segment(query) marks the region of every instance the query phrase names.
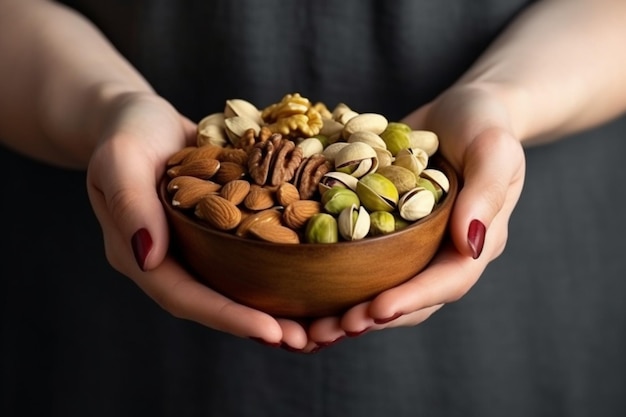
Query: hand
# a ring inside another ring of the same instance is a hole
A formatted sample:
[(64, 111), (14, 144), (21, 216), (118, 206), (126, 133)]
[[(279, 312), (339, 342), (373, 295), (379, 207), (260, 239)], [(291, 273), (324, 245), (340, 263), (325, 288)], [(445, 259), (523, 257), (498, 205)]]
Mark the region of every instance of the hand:
[(507, 241), (508, 221), (521, 193), (525, 171), (525, 160), (522, 146), (513, 133), (508, 114), (496, 93), (486, 88), (467, 86), (460, 86), (451, 89), (432, 102), (409, 115), (404, 121), (416, 129), (428, 129), (437, 133), (440, 140), (440, 153), (452, 164), (464, 181), (450, 219), (450, 240), (446, 242), (428, 267), (423, 271), (402, 285), (384, 292), (371, 301), (354, 306), (342, 316), (319, 319), (310, 326), (309, 336), (323, 345), (346, 336), (355, 336), (368, 331), (400, 326), (414, 326), (424, 321), (445, 304), (456, 301), (466, 294), (477, 281), (489, 263), (501, 254)]
[(164, 173), (166, 160), (176, 151), (186, 145), (194, 144), (196, 139), (196, 125), (183, 117), (167, 102), (152, 94), (134, 93), (118, 97), (106, 112), (106, 128), (90, 161), (87, 178), (90, 201), (102, 228), (107, 259), (114, 268), (131, 279), (163, 308), (177, 317), (194, 321), (218, 330), (242, 337), (249, 337), (270, 345), (284, 344), (299, 349), (307, 345), (306, 329), (294, 321), (275, 318), (234, 302), (196, 281), (168, 252), (169, 241), (167, 220), (156, 191), (157, 184)]

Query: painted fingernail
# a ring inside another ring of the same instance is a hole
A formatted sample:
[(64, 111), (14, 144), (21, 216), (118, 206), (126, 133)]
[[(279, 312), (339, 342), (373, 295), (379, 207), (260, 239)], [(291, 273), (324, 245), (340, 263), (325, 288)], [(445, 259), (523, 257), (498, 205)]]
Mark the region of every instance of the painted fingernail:
[(485, 239), (486, 229), (485, 225), (481, 221), (477, 220), (472, 220), (469, 227), (468, 236), (468, 243), (472, 251), (472, 255), (473, 259), (477, 259), (481, 255), (483, 248)]
[(392, 316), (387, 318), (379, 319), (374, 319), (374, 322), (377, 324), (385, 324), (397, 319), (403, 315), (403, 313), (397, 313)]
[(368, 327), (364, 329), (363, 330), (354, 332), (349, 331), (345, 331), (347, 336), (352, 338), (357, 337), (367, 332), (370, 328)]
[(267, 346), (275, 348), (283, 347), (282, 343), (278, 342), (278, 343), (269, 342), (259, 337), (249, 337), (249, 339), (261, 344), (265, 346)]
[(132, 237), (131, 242), (132, 247), (135, 258), (138, 265), (145, 272), (145, 262), (148, 255), (152, 248), (153, 243), (150, 235), (147, 229), (143, 228), (137, 231)]
[(344, 336), (340, 336), (334, 340), (327, 342), (317, 342), (317, 345), (322, 348), (328, 347), (333, 345), (346, 337)]

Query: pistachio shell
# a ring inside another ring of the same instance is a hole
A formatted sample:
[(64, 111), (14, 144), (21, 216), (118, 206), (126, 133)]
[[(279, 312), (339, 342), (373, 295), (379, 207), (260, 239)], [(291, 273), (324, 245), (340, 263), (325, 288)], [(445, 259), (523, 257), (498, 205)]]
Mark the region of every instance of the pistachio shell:
[(239, 141), (241, 136), (249, 129), (254, 129), (256, 135), (258, 134), (261, 128), (259, 124), (254, 120), (244, 116), (233, 116), (235, 117), (225, 118), (225, 129), (227, 136), (231, 143), (235, 146), (237, 145)]
[(224, 113), (212, 113), (198, 122), (196, 142), (197, 146), (201, 146), (209, 144), (215, 145), (223, 147), (228, 143), (228, 141), (225, 130), (225, 120)]
[(396, 230), (395, 224), (396, 224), (395, 218), (393, 214), (389, 212), (383, 211), (375, 211), (370, 214), (370, 229), (369, 234), (372, 236), (376, 236), (384, 234), (390, 233)]
[(435, 200), (433, 193), (422, 187), (417, 187), (412, 190), (404, 194), (398, 203), (399, 214), (404, 219), (408, 221), (416, 221), (430, 214), (434, 208)]
[(332, 215), (325, 213), (319, 213), (314, 215), (308, 220), (305, 231), (305, 240), (309, 243), (334, 243), (338, 241), (338, 229), (337, 220)]
[(412, 130), (409, 134), (410, 147), (424, 150), (428, 156), (432, 156), (437, 150), (439, 146), (439, 142), (438, 137), (434, 132), (425, 130)]
[(384, 176), (393, 182), (397, 189), (399, 194), (401, 195), (417, 186), (418, 177), (417, 177), (408, 169), (398, 165), (390, 165), (390, 166), (379, 168), (377, 172)]
[(430, 180), (437, 185), (446, 193), (449, 191), (450, 184), (449, 180), (445, 174), (441, 171), (433, 168), (427, 168), (422, 171), (421, 176), (422, 176)]
[(369, 233), (370, 227), (370, 217), (367, 211), (364, 207), (353, 204), (350, 206), (343, 209), (339, 215), (337, 220), (339, 233), (344, 239), (349, 241), (362, 239)]
[(359, 198), (355, 191), (347, 188), (339, 187), (333, 187), (322, 194), (321, 203), (325, 211), (330, 214), (337, 215), (344, 210), (344, 209), (353, 205), (360, 205)]
[(229, 118), (238, 116), (242, 116), (252, 120), (258, 124), (262, 124), (261, 113), (259, 109), (253, 104), (243, 99), (228, 99), (225, 105), (224, 114), (225, 118)]
[(379, 135), (384, 131), (388, 124), (388, 121), (385, 116), (375, 113), (363, 113), (349, 119), (345, 124), (343, 133), (343, 137), (347, 139), (352, 134), (359, 131), (368, 131)]
[(402, 150), (410, 147), (409, 132), (410, 134), (411, 129), (408, 125), (398, 122), (393, 122), (388, 124), (387, 128), (379, 135), (385, 143), (388, 150), (395, 156)]
[(371, 173), (361, 178), (357, 184), (357, 193), (362, 205), (371, 212), (376, 211), (393, 211), (397, 204), (399, 197), (397, 189), (391, 181), (379, 173)]
[(357, 131), (349, 136), (347, 140), (348, 143), (357, 142), (361, 142), (365, 143), (369, 145), (375, 149), (387, 149), (385, 142), (380, 136), (372, 132), (366, 131)]
[(443, 190), (439, 187), (435, 185), (432, 181), (423, 177), (419, 177), (417, 183), (417, 187), (422, 187), (426, 189), (432, 193), (435, 198), (435, 204), (439, 201), (443, 194)]
[(307, 158), (315, 154), (322, 153), (324, 149), (322, 142), (318, 138), (313, 137), (307, 138), (299, 142), (297, 146), (303, 150), (303, 158)]
[(357, 178), (345, 173), (336, 171), (331, 171), (324, 175), (319, 182), (318, 187), (321, 196), (328, 190), (333, 187), (342, 187), (350, 189), (355, 192), (358, 180)]
[(348, 145), (348, 143), (344, 142), (337, 142), (329, 145), (324, 149), (323, 154), (326, 158), (328, 161), (335, 162), (336, 155), (340, 152), (339, 151)]
[(418, 177), (421, 173), (427, 166), (429, 158), (425, 151), (419, 149), (407, 148), (409, 149), (404, 149), (398, 152), (393, 163), (393, 165), (401, 166), (408, 169), (412, 172)]
[(344, 130), (344, 125), (337, 120), (329, 119), (323, 119), (323, 124), (321, 128), (319, 133), (327, 137), (329, 142), (330, 143), (334, 143), (341, 139), (343, 128)]
[(375, 172), (378, 167), (378, 158), (375, 150), (370, 146), (362, 142), (355, 142), (349, 143), (344, 147), (335, 155), (335, 167), (337, 171), (344, 172), (359, 178), (369, 173)]

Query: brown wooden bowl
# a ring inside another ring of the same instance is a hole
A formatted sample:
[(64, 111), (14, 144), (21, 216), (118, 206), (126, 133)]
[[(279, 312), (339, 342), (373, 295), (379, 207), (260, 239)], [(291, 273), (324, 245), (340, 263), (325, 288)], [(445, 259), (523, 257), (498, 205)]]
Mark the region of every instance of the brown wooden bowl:
[(168, 179), (164, 178), (159, 188), (159, 196), (164, 206), (171, 228), (171, 249), (196, 277), (208, 286), (235, 301), (278, 317), (309, 318), (339, 314), (352, 306), (371, 299), (383, 291), (403, 283), (425, 268), (437, 251), (447, 231), (448, 220), (459, 189), (458, 177), (452, 167), (442, 158), (433, 158), (431, 165), (443, 171), (450, 180), (449, 192), (430, 215), (399, 231), (386, 235), (354, 241), (329, 244), (275, 244), (245, 238), (212, 229), (172, 206), (166, 188)]

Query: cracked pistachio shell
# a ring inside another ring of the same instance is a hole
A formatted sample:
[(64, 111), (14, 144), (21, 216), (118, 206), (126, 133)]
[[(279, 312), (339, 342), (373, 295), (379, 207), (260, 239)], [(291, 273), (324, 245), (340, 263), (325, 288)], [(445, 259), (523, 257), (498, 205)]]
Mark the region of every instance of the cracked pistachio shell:
[(235, 117), (225, 118), (225, 129), (227, 136), (231, 143), (235, 146), (237, 145), (240, 139), (248, 129), (254, 129), (257, 136), (261, 128), (259, 124), (254, 120), (244, 116), (233, 116)]
[(438, 136), (434, 132), (426, 130), (414, 130), (409, 133), (410, 147), (424, 150), (430, 157), (438, 150), (439, 144)]
[(386, 147), (395, 157), (399, 151), (410, 147), (409, 135), (412, 129), (407, 124), (399, 122), (391, 122), (380, 135), (386, 145)]
[(328, 161), (332, 162), (334, 165), (336, 157), (340, 150), (341, 150), (349, 144), (345, 142), (334, 142), (336, 143), (332, 143), (326, 147), (322, 153)]
[(404, 194), (400, 199), (398, 203), (399, 214), (404, 219), (408, 221), (415, 221), (427, 216), (431, 213), (435, 205), (435, 198), (432, 192), (422, 187), (417, 187), (412, 190)]
[(303, 158), (307, 158), (315, 154), (320, 154), (324, 151), (324, 146), (320, 139), (316, 137), (312, 137), (310, 138), (306, 138), (299, 142), (297, 146), (303, 150)]
[(378, 167), (378, 157), (376, 151), (366, 143), (360, 142), (347, 143), (349, 144), (339, 150), (335, 157), (335, 168), (337, 171), (346, 173), (358, 178), (371, 173), (375, 172)]
[(344, 125), (336, 120), (325, 118), (323, 120), (323, 124), (321, 128), (319, 133), (327, 138), (329, 143), (334, 143), (341, 139)]
[(262, 124), (261, 111), (253, 104), (243, 99), (230, 99), (225, 102), (224, 114), (226, 118), (238, 116), (242, 116), (252, 120), (258, 124)]
[(429, 158), (425, 151), (420, 149), (408, 148), (399, 151), (394, 160), (393, 165), (401, 166), (408, 169), (412, 172), (417, 176), (419, 176), (423, 170), (427, 167)]
[(431, 168), (427, 168), (422, 171), (421, 176), (432, 181), (435, 185), (440, 187), (445, 194), (449, 191), (450, 185), (449, 179), (447, 177), (443, 172), (437, 169)]
[(388, 149), (383, 139), (378, 135), (372, 132), (366, 131), (357, 131), (349, 136), (347, 140), (348, 143), (358, 142), (362, 142), (367, 144), (376, 150), (377, 149)]
[(417, 186), (422, 187), (426, 189), (432, 193), (435, 198), (435, 204), (438, 203), (438, 202), (443, 195), (443, 192), (441, 188), (437, 186), (431, 181), (425, 178), (419, 176)]
[(360, 205), (360, 201), (356, 192), (348, 188), (340, 187), (333, 187), (321, 195), (321, 203), (325, 211), (330, 214), (337, 215), (345, 209), (353, 205)]
[(401, 195), (417, 186), (418, 177), (408, 169), (397, 165), (389, 165), (391, 166), (382, 167), (377, 170), (377, 172), (392, 181), (399, 193)]
[(321, 196), (328, 190), (334, 187), (341, 187), (350, 189), (354, 191), (356, 190), (358, 179), (348, 174), (340, 172), (335, 171), (331, 171), (323, 176), (318, 184), (318, 189)]
[(375, 211), (370, 214), (370, 229), (369, 234), (372, 236), (377, 236), (390, 233), (396, 231), (396, 222), (395, 217), (392, 213), (384, 211)]
[(361, 113), (344, 122), (345, 125), (342, 136), (346, 139), (355, 132), (362, 131), (368, 131), (376, 134), (380, 134), (384, 131), (388, 124), (388, 121), (386, 117), (380, 114), (374, 113)]
[(356, 192), (363, 206), (371, 212), (376, 211), (393, 211), (397, 204), (399, 197), (398, 191), (393, 183), (389, 179), (378, 173), (370, 173), (359, 179)]
[(351, 206), (347, 207), (340, 212), (337, 220), (339, 233), (344, 239), (349, 241), (363, 239), (369, 233), (370, 227), (370, 215), (364, 207), (353, 204)]
[(208, 144), (210, 144), (224, 147), (228, 142), (225, 130), (225, 118), (224, 113), (220, 112), (211, 114), (205, 117), (198, 122), (197, 131), (197, 146), (202, 146)]
[(314, 215), (307, 221), (307, 225), (305, 231), (305, 239), (307, 243), (336, 243), (338, 240), (338, 229), (337, 220), (332, 215), (325, 213), (318, 213)]
[(386, 149), (375, 148), (375, 150), (377, 154), (378, 160), (378, 164), (379, 168), (382, 167), (392, 165), (394, 159), (392, 154)]

